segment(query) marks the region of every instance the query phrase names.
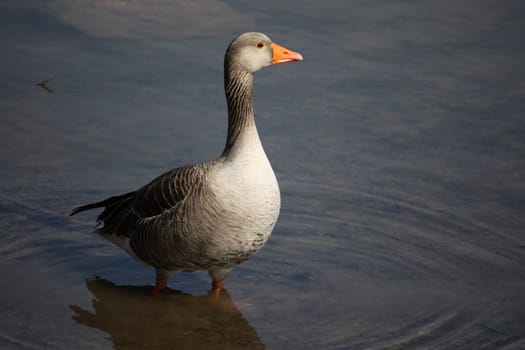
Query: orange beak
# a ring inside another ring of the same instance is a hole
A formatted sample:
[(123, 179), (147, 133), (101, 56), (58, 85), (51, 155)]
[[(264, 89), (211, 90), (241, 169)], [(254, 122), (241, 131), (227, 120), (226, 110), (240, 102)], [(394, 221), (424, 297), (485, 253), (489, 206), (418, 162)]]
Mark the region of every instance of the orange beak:
[(301, 54), (290, 50), (283, 47), (274, 43), (271, 44), (273, 50), (273, 54), (272, 63), (275, 64), (279, 64), (291, 62), (295, 61), (299, 61), (303, 60), (303, 58)]

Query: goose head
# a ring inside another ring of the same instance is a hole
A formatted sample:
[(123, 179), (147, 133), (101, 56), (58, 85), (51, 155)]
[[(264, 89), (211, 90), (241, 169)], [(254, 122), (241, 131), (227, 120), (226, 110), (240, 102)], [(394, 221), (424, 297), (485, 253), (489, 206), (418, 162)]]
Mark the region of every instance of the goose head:
[(225, 67), (231, 66), (238, 70), (242, 70), (252, 74), (261, 69), (269, 66), (273, 64), (279, 64), (302, 60), (303, 58), (301, 54), (285, 48), (272, 42), (270, 38), (262, 33), (248, 32), (240, 35), (231, 42), (227, 50), (225, 58)]

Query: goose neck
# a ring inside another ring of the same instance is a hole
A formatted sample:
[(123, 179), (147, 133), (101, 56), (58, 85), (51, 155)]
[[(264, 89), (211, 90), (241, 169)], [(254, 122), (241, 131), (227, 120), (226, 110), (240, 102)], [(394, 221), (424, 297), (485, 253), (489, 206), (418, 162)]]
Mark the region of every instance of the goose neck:
[(223, 154), (228, 153), (243, 132), (249, 128), (255, 128), (252, 97), (253, 91), (253, 75), (249, 72), (235, 67), (235, 65), (225, 67), (225, 92), (228, 108), (228, 132), (226, 144)]

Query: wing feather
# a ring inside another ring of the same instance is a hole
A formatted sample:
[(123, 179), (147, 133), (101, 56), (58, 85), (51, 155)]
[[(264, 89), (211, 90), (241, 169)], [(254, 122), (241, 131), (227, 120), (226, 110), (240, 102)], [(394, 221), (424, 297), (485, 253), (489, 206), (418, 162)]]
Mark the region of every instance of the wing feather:
[(119, 196), (115, 196), (99, 202), (82, 206), (73, 210), (71, 215), (86, 210), (103, 207), (104, 209), (97, 219), (98, 224), (104, 224), (98, 231), (102, 234), (110, 235), (115, 234), (129, 237), (136, 228), (146, 221), (155, 221), (161, 215), (173, 209), (191, 193), (192, 188), (200, 187), (205, 176), (205, 171), (209, 164), (197, 164), (175, 168), (161, 175), (138, 190)]
[(137, 191), (136, 197), (133, 204), (133, 210), (140, 217), (144, 219), (159, 215), (173, 208), (187, 196), (192, 188), (198, 185), (203, 180), (204, 174), (203, 164), (187, 166), (174, 169), (163, 174)]

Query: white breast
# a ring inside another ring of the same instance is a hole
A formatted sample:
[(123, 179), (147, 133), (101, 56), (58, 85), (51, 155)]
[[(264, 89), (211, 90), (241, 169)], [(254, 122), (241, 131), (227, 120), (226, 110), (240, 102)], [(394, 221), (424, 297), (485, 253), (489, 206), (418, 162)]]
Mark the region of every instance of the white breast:
[(217, 227), (225, 236), (229, 236), (228, 245), (233, 249), (257, 250), (266, 242), (276, 222), (280, 209), (280, 194), (276, 177), (263, 149), (256, 131), (255, 127), (247, 130), (240, 136), (227, 158), (209, 176), (209, 183), (219, 202), (221, 207), (229, 218)]

